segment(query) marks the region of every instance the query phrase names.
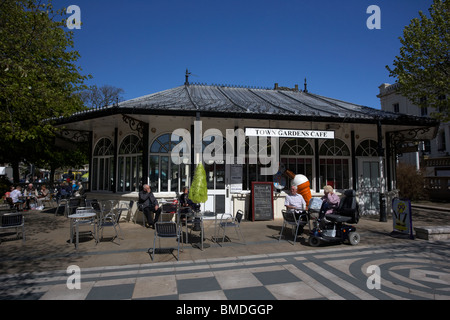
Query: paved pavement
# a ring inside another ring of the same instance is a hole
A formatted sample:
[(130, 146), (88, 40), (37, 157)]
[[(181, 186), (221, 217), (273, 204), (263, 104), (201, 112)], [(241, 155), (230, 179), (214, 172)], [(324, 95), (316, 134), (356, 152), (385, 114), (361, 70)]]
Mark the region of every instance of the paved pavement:
[[(450, 299), (450, 241), (427, 241), (418, 239), (412, 240), (391, 236), (392, 222), (379, 222), (377, 217), (364, 217), (357, 226), (362, 241), (359, 246), (341, 245), (331, 245), (315, 248), (307, 245), (307, 234), (303, 234), (295, 245), (288, 241), (293, 238), (288, 231), (281, 240), (277, 241), (283, 220), (256, 222), (242, 222), (245, 244), (231, 231), (230, 239), (221, 246), (208, 240), (209, 247), (202, 251), (185, 243), (178, 262), (170, 251), (164, 250), (156, 254), (155, 261), (151, 261), (148, 250), (153, 244), (153, 230), (131, 222), (121, 222), (121, 244), (106, 235), (104, 240), (97, 244), (89, 237), (82, 238), (79, 249), (75, 250), (68, 240), (69, 231), (67, 219), (49, 212), (26, 212), (27, 238), (25, 243), (19, 240), (2, 236), (0, 247), (0, 299), (83, 300), (111, 299), (226, 300), (333, 300), (344, 299), (349, 300)], [(425, 210), (415, 212), (415, 225), (450, 224), (450, 215), (444, 212), (434, 213)], [(208, 239), (214, 233), (213, 225), (209, 225), (206, 231)], [(173, 240), (168, 240), (161, 247), (174, 247)], [(194, 233), (192, 240), (199, 241)]]
[[(309, 251), (297, 251), (286, 253), (276, 253), (203, 260), (125, 265), (121, 266), (84, 268), (75, 273), (75, 269), (0, 276), (2, 299), (83, 300), (155, 299), (160, 300), (344, 300), (384, 300), (419, 299), (446, 300), (450, 299), (450, 241), (432, 242), (425, 241), (417, 243), (387, 245), (380, 248), (369, 246), (329, 248)], [(76, 288), (78, 281), (74, 276), (80, 274), (79, 289)], [(379, 270), (369, 268), (375, 265)]]

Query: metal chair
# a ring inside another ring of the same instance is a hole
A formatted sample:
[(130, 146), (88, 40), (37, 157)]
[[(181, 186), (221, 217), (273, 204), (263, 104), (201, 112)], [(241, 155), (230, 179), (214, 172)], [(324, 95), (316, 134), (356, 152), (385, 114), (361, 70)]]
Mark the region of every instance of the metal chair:
[(194, 214), (192, 208), (188, 207), (179, 207), (178, 209), (178, 213), (179, 225), (181, 229), (181, 237), (183, 244), (184, 242), (184, 234), (181, 227), (185, 226), (186, 242), (187, 243), (189, 243), (189, 235), (188, 230), (189, 224), (191, 227), (191, 231), (192, 231), (194, 220), (193, 216)]
[[(153, 262), (156, 251), (156, 243), (157, 237), (159, 240), (159, 248), (161, 251), (161, 238), (167, 239), (168, 238), (177, 238), (177, 254), (176, 258), (179, 262), (180, 243), (181, 235), (181, 229), (180, 224), (173, 220), (173, 213), (161, 212), (160, 219), (155, 224), (153, 250), (150, 254)], [(169, 217), (163, 217), (167, 215)]]
[(121, 232), (119, 223), (118, 225), (118, 220), (116, 215), (113, 209), (108, 210), (104, 207), (100, 206), (101, 208), (100, 213), (100, 217), (98, 223), (98, 228), (100, 233), (101, 230), (101, 234), (100, 239), (103, 239), (103, 232), (105, 227), (111, 227), (114, 229), (115, 233), (115, 237), (113, 237), (113, 241), (116, 237), (117, 238), (120, 245), (120, 234), (118, 231), (117, 226)]
[(138, 223), (137, 222), (137, 217), (139, 212), (142, 213), (142, 224), (144, 228), (147, 222), (146, 217), (143, 210), (142, 204), (137, 203), (137, 208), (134, 214), (133, 219), (134, 224)]
[[(78, 248), (79, 236), (79, 228), (83, 226), (87, 226), (92, 227), (92, 234), (97, 244), (98, 242), (98, 233), (96, 221), (96, 216), (92, 218), (75, 219), (71, 221), (71, 236), (70, 243), (72, 243), (74, 233), (76, 236), (76, 248)], [(96, 212), (92, 209), (94, 208), (84, 207), (79, 207), (75, 209), (75, 214), (91, 213), (95, 213)], [(74, 231), (75, 228), (75, 233)]]
[(127, 217), (130, 216), (132, 207), (133, 207), (134, 201), (132, 200), (130, 201), (119, 201), (115, 208), (113, 209), (115, 210), (118, 221), (119, 222), (122, 215), (122, 212), (128, 212)]
[[(297, 220), (296, 215), (293, 210), (285, 211), (287, 210), (282, 210), (283, 220), (283, 224), (282, 228), (280, 232), (279, 240), (280, 242), (281, 236), (282, 237), (285, 226), (289, 225), (293, 227), (292, 229), (292, 233), (294, 236), (294, 243), (292, 244), (295, 244), (297, 238), (298, 232), (301, 228), (302, 231), (305, 225), (309, 223), (309, 218), (307, 213), (305, 212), (301, 214)], [(295, 227), (295, 231), (294, 233), (294, 229)]]
[(77, 208), (81, 206), (81, 198), (71, 198), (68, 200), (66, 214), (67, 216), (73, 214), (76, 210)]
[(62, 207), (64, 208), (63, 215), (66, 216), (66, 212), (68, 209), (67, 210), (68, 203), (68, 199), (60, 199), (58, 202), (58, 204), (55, 211), (55, 217), (57, 216), (60, 211), (61, 206)]
[(245, 245), (245, 240), (242, 233), (240, 228), (240, 224), (244, 214), (242, 210), (238, 210), (235, 215), (234, 218), (233, 217), (231, 221), (220, 222), (218, 226), (223, 229), (223, 232), (222, 243), (224, 242), (226, 234), (226, 228), (229, 227), (234, 227), (236, 233), (239, 238), (239, 241), (241, 238), (243, 242)]
[(0, 228), (1, 230), (15, 228), (17, 237), (19, 236), (19, 228), (23, 229), (22, 230), (22, 241), (25, 242), (25, 221), (24, 216), (20, 213), (6, 213), (1, 216), (1, 223)]

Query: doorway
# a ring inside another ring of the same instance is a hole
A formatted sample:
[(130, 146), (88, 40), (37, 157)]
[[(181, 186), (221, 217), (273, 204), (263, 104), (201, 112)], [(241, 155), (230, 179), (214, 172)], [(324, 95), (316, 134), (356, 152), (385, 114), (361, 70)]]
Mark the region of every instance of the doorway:
[(358, 175), (358, 189), (361, 193), (360, 204), (363, 214), (379, 214), (380, 210), (380, 202), (379, 195), (381, 191), (380, 174), (380, 162), (378, 158), (373, 157), (369, 158), (359, 158)]

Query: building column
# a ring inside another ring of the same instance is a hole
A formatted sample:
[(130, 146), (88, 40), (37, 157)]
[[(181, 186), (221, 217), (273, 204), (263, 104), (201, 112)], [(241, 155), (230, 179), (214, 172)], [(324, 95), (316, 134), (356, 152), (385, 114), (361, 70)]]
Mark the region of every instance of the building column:
[(378, 148), (378, 153), (380, 165), (380, 175), (379, 173), (380, 181), (380, 192), (379, 196), (380, 204), (380, 216), (379, 221), (382, 222), (387, 222), (386, 202), (385, 189), (384, 180), (385, 182), (384, 175), (384, 169), (385, 163), (384, 159), (385, 149), (384, 150), (383, 145), (382, 138), (383, 140), (381, 122), (380, 119), (377, 123)]
[(320, 168), (319, 149), (319, 143), (318, 139), (315, 139), (314, 142), (314, 153), (315, 169), (316, 183), (315, 188), (315, 192), (319, 193), (321, 188), (320, 187)]
[(356, 171), (357, 165), (358, 165), (356, 159), (356, 150), (355, 137), (355, 133), (353, 129), (351, 132), (351, 152), (352, 172), (352, 187), (355, 191), (357, 188), (357, 181), (358, 179)]
[(142, 136), (143, 142), (142, 167), (142, 185), (147, 184), (149, 183), (148, 179), (149, 169), (149, 141), (150, 137), (149, 136), (150, 132), (149, 127), (149, 123), (144, 123), (143, 126), (143, 138)]
[(112, 192), (115, 193), (117, 192), (118, 171), (118, 153), (119, 145), (118, 147), (119, 142), (119, 138), (118, 129), (116, 126), (114, 133), (114, 152), (113, 167), (112, 188)]

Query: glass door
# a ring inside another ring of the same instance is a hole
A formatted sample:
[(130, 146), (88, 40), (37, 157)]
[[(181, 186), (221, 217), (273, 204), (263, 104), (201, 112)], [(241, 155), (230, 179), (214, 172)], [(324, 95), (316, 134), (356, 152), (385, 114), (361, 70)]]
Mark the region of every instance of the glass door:
[(231, 167), (223, 162), (221, 163), (213, 163), (209, 164), (205, 163), (204, 165), (206, 173), (208, 192), (208, 199), (206, 203), (202, 207), (203, 210), (210, 211), (218, 213), (231, 213), (231, 199), (229, 187), (229, 168)]
[(379, 214), (380, 207), (379, 196), (381, 191), (380, 176), (380, 163), (378, 158), (366, 158), (364, 159), (360, 159), (359, 164), (359, 173), (358, 186), (359, 190), (362, 194), (360, 201), (363, 206), (363, 214)]

